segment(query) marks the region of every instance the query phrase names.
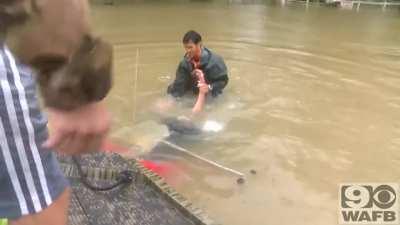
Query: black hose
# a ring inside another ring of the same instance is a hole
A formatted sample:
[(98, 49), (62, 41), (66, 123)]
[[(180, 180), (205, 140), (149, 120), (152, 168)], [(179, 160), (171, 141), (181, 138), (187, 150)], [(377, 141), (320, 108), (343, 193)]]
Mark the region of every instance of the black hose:
[(118, 180), (113, 184), (105, 186), (96, 186), (90, 183), (87, 178), (87, 174), (84, 173), (80, 164), (77, 157), (72, 155), (72, 159), (75, 164), (76, 164), (80, 178), (81, 182), (88, 188), (94, 191), (108, 191), (113, 189), (121, 185), (124, 185), (129, 184), (133, 181), (134, 177), (134, 171), (130, 170), (124, 170), (119, 173), (116, 180)]

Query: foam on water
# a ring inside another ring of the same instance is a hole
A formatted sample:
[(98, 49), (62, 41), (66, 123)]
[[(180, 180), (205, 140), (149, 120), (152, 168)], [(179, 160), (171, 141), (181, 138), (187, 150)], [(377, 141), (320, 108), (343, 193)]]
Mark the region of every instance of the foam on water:
[(223, 129), (223, 125), (219, 123), (216, 121), (211, 120), (207, 120), (204, 124), (202, 128), (203, 131), (208, 132), (218, 132), (222, 130)]

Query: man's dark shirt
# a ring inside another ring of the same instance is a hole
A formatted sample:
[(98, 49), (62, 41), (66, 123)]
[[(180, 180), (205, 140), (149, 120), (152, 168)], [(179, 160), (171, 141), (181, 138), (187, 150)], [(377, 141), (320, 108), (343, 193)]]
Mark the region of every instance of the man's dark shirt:
[[(202, 70), (205, 76), (206, 83), (210, 85), (211, 89), (209, 93), (214, 97), (215, 97), (222, 93), (222, 91), (228, 83), (228, 79), (227, 68), (222, 58), (218, 55), (213, 53), (207, 48), (203, 47), (200, 59), (200, 64), (199, 69)], [(194, 69), (193, 65), (190, 60), (186, 57), (180, 62), (176, 72), (176, 77), (173, 83), (168, 86), (167, 93), (172, 95), (174, 97), (181, 97), (187, 93), (188, 91), (192, 91), (193, 93), (197, 94), (199, 90), (197, 86), (197, 80), (192, 73)]]

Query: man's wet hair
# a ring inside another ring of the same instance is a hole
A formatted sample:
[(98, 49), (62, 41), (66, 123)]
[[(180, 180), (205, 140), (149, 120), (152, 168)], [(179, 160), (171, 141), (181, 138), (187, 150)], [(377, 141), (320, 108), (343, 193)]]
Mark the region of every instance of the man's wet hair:
[(201, 43), (202, 39), (201, 35), (197, 32), (193, 30), (191, 30), (189, 31), (184, 35), (183, 39), (183, 43), (186, 44), (190, 42), (191, 41), (195, 44)]

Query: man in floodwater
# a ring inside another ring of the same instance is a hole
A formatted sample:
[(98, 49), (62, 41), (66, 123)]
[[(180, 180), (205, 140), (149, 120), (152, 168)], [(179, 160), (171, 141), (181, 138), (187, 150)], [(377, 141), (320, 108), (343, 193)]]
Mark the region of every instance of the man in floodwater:
[(214, 53), (202, 45), (202, 36), (197, 32), (192, 30), (186, 33), (183, 38), (183, 43), (186, 53), (183, 59), (179, 64), (176, 73), (176, 77), (173, 83), (168, 86), (167, 93), (176, 98), (184, 96), (186, 93), (191, 92), (198, 95), (196, 103), (192, 111), (195, 114), (202, 111), (207, 95), (211, 95), (212, 97), (216, 97), (222, 93), (228, 82), (228, 77), (227, 68), (222, 57)]

